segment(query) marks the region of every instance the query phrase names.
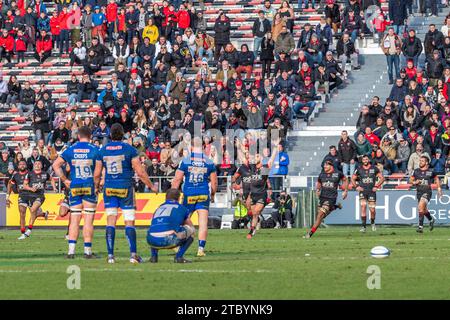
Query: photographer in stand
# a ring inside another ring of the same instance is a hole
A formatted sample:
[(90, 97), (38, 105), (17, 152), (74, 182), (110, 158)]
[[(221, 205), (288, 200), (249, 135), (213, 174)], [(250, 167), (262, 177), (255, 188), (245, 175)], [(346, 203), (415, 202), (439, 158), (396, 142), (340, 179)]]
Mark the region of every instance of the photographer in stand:
[(279, 229), (283, 226), (283, 222), (286, 221), (286, 227), (291, 230), (293, 222), (293, 215), (292, 210), (293, 204), (291, 196), (286, 193), (286, 191), (281, 191), (280, 195), (275, 202), (273, 209), (275, 210), (272, 214), (272, 218), (276, 223), (275, 229)]

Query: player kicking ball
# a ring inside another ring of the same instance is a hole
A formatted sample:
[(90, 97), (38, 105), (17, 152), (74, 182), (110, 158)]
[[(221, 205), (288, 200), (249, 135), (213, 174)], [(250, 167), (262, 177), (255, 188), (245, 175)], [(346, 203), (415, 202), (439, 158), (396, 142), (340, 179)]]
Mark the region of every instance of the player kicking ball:
[[(70, 219), (69, 228), (68, 250), (67, 259), (75, 259), (75, 253), (76, 245), (79, 235), (79, 229), (82, 216), (84, 216), (83, 236), (84, 240), (84, 258), (89, 259), (96, 258), (96, 254), (92, 253), (93, 225), (97, 202), (97, 196), (94, 187), (94, 180), (93, 175), (98, 153), (97, 147), (90, 143), (91, 137), (91, 131), (88, 127), (84, 126), (78, 129), (78, 142), (67, 149), (54, 161), (53, 168), (56, 174), (69, 192)], [(67, 163), (70, 167), (70, 180), (66, 175), (64, 171)]]
[(188, 209), (179, 203), (180, 197), (180, 191), (177, 189), (169, 189), (166, 193), (166, 200), (155, 212), (153, 216), (151, 225), (147, 233), (147, 241), (151, 248), (151, 263), (158, 263), (158, 250), (178, 248), (178, 250), (174, 259), (174, 263), (190, 263), (191, 261), (184, 258), (185, 253), (194, 241), (195, 229), (190, 219), (190, 213)]
[(140, 161), (137, 150), (129, 144), (122, 141), (124, 137), (124, 130), (121, 124), (116, 123), (111, 126), (110, 136), (112, 141), (103, 146), (99, 152), (94, 173), (94, 181), (96, 190), (99, 190), (103, 169), (105, 167), (105, 174), (103, 192), (104, 203), (107, 217), (106, 240), (108, 255), (107, 262), (111, 264), (117, 262), (114, 255), (115, 233), (118, 211), (119, 207), (122, 211), (125, 223), (125, 234), (129, 244), (130, 252), (130, 263), (135, 264), (142, 262), (142, 258), (137, 255), (137, 244), (135, 224), (135, 204), (134, 181), (134, 172), (147, 187), (156, 193), (158, 190), (150, 180), (145, 170)]
[(410, 183), (416, 186), (417, 190), (418, 209), (419, 215), (419, 225), (416, 231), (419, 233), (423, 233), (423, 229), (424, 217), (428, 219), (430, 223), (430, 231), (432, 231), (434, 227), (435, 219), (431, 215), (427, 207), (432, 195), (432, 191), (431, 184), (434, 182), (437, 186), (439, 199), (442, 195), (442, 191), (439, 178), (431, 168), (429, 168), (429, 160), (427, 156), (422, 156), (419, 161), (419, 168), (414, 170), (413, 174), (410, 178)]
[(348, 178), (340, 172), (336, 172), (331, 161), (326, 161), (324, 164), (324, 169), (319, 175), (316, 187), (316, 193), (319, 198), (318, 214), (315, 222), (311, 230), (303, 237), (307, 239), (311, 238), (317, 230), (324, 219), (333, 211), (337, 208), (342, 209), (342, 205), (340, 203), (336, 204), (337, 200), (339, 184), (342, 184), (343, 192), (341, 197), (345, 200), (348, 193)]
[[(176, 172), (171, 187), (178, 190), (184, 178), (183, 191), (183, 205), (188, 208), (190, 213), (197, 211), (199, 227), (198, 236), (198, 249), (197, 256), (202, 257), (206, 255), (204, 249), (206, 245), (208, 230), (208, 222), (209, 204), (214, 201), (215, 194), (217, 190), (217, 173), (214, 163), (203, 153), (202, 140), (199, 136), (192, 139), (193, 143), (192, 153), (182, 159)], [(211, 192), (209, 186), (209, 181), (211, 185)]]
[(361, 232), (366, 233), (366, 207), (368, 206), (370, 213), (370, 220), (372, 231), (376, 231), (375, 221), (376, 209), (376, 192), (382, 185), (384, 181), (384, 177), (380, 171), (376, 166), (372, 165), (368, 156), (364, 155), (362, 158), (362, 165), (356, 169), (352, 177), (352, 185), (359, 193), (360, 209), (362, 224)]

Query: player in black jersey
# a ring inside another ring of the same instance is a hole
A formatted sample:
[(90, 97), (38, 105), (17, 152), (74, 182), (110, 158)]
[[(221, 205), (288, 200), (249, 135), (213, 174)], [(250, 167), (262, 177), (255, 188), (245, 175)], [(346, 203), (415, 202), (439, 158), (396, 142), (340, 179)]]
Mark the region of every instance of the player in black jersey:
[(267, 199), (271, 197), (272, 190), (269, 179), (268, 180), (270, 169), (271, 163), (273, 163), (272, 158), (267, 165), (263, 165), (261, 156), (257, 153), (254, 157), (254, 164), (250, 164), (251, 174), (250, 194), (249, 195), (251, 207), (252, 217), (251, 225), (250, 230), (247, 236), (247, 239), (250, 239), (254, 237), (256, 232), (256, 227), (259, 221), (259, 217), (267, 203)]
[(40, 209), (45, 200), (45, 195), (44, 195), (46, 183), (50, 180), (54, 192), (57, 191), (55, 183), (47, 172), (42, 171), (42, 163), (37, 160), (34, 164), (33, 171), (27, 173), (26, 177), (25, 177), (23, 189), (28, 192), (27, 199), (30, 205), (30, 212), (31, 214), (27, 231), (18, 239), (22, 240), (30, 236), (33, 228), (34, 223), (38, 215)]
[[(20, 224), (21, 236), (18, 238), (21, 240), (25, 238), (26, 228), (25, 229), (26, 218), (26, 214), (27, 208), (31, 208), (32, 204), (30, 194), (27, 190), (24, 189), (24, 182), (28, 173), (27, 167), (27, 163), (24, 159), (18, 162), (18, 171), (14, 173), (8, 184), (7, 191), (7, 206), (9, 207), (11, 203), (9, 199), (10, 194), (15, 191), (18, 195), (18, 208), (20, 216)], [(43, 216), (46, 220), (48, 217), (48, 212), (43, 212), (40, 207), (36, 214), (38, 218), (39, 217)]]
[(319, 175), (316, 187), (316, 193), (319, 198), (318, 213), (315, 223), (309, 232), (305, 236), (305, 238), (311, 238), (325, 218), (333, 211), (337, 208), (341, 209), (342, 207), (341, 203), (336, 204), (338, 193), (338, 188), (341, 183), (344, 190), (341, 198), (346, 199), (348, 192), (348, 181), (345, 175), (335, 170), (331, 161), (327, 160), (324, 164), (323, 170)]
[(372, 231), (376, 231), (375, 220), (376, 210), (376, 191), (380, 188), (384, 181), (384, 177), (378, 168), (370, 163), (370, 159), (366, 154), (362, 158), (362, 165), (356, 169), (352, 177), (352, 184), (355, 189), (359, 191), (360, 209), (362, 224), (361, 232), (366, 232), (366, 207), (368, 206), (370, 213), (370, 219)]
[(427, 156), (422, 156), (419, 161), (419, 168), (414, 170), (413, 174), (410, 178), (410, 183), (416, 186), (417, 190), (418, 209), (419, 215), (419, 225), (416, 232), (423, 233), (423, 229), (424, 215), (430, 222), (430, 231), (432, 231), (434, 227), (435, 219), (431, 215), (427, 207), (432, 195), (432, 185), (433, 181), (437, 185), (438, 193), (438, 197), (442, 197), (442, 191), (439, 178), (431, 168), (429, 168), (429, 160)]
[(249, 194), (250, 196), (250, 188), (252, 181), (252, 173), (249, 160), (249, 154), (247, 151), (245, 154), (245, 158), (242, 165), (236, 171), (231, 180), (232, 185), (241, 182), (242, 198), (244, 202), (247, 209), (247, 213), (251, 216), (251, 204)]

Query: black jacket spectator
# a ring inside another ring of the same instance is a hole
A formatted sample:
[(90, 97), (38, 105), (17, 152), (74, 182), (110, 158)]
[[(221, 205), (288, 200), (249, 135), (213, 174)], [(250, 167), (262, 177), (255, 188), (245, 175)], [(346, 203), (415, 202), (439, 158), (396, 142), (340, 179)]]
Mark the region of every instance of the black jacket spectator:
[[(351, 54), (355, 53), (355, 48), (354, 44), (350, 39), (345, 45), (344, 43), (342, 39), (343, 38), (340, 38), (337, 43), (336, 47), (337, 55), (339, 56), (344, 54), (345, 51), (348, 58)], [(345, 50), (345, 46), (347, 47), (346, 52)]]
[(429, 30), (426, 34), (425, 36), (424, 43), (426, 57), (432, 54), (433, 50), (439, 50), (443, 49), (444, 45), (444, 36), (441, 31), (435, 29), (433, 32)]
[(19, 96), (20, 103), (24, 104), (25, 105), (31, 105), (35, 103), (36, 99), (36, 95), (35, 91), (31, 88), (27, 89), (26, 88), (22, 88), (22, 89)]
[(325, 17), (328, 19), (330, 19), (331, 23), (336, 23), (336, 24), (340, 23), (340, 14), (339, 5), (335, 3), (331, 8), (327, 5), (326, 7), (325, 5)]
[(267, 41), (266, 40), (265, 36), (262, 41), (261, 46), (260, 60), (267, 60), (274, 61), (274, 50), (275, 44), (273, 40)]
[(78, 94), (79, 86), (80, 84), (77, 78), (75, 81), (69, 80), (67, 84), (67, 94), (69, 95), (74, 94)]
[(49, 132), (50, 128), (49, 123), (50, 117), (48, 109), (44, 108), (35, 107), (32, 114), (33, 124), (33, 129), (36, 130), (40, 129), (44, 132)]
[(357, 156), (356, 149), (356, 145), (354, 141), (349, 138), (345, 141), (341, 138), (338, 144), (338, 157), (340, 162), (343, 163), (348, 163), (352, 160), (356, 160), (356, 154)]
[(230, 42), (230, 34), (231, 26), (230, 21), (227, 17), (225, 21), (221, 21), (220, 15), (219, 17), (216, 21), (214, 27), (215, 34), (214, 39), (215, 37), (215, 43), (218, 45), (225, 45)]
[(62, 142), (66, 143), (68, 142), (70, 137), (70, 133), (68, 129), (64, 127), (61, 130), (58, 126), (58, 128), (54, 129), (52, 137), (52, 144), (54, 144), (59, 137), (62, 141)]
[(238, 66), (253, 66), (254, 62), (254, 55), (252, 51), (248, 51), (244, 52), (240, 51), (238, 55)]
[(269, 20), (268, 19), (264, 19), (262, 22), (263, 26), (263, 32), (260, 31), (261, 20), (259, 18), (257, 19), (256, 19), (253, 25), (252, 30), (253, 36), (256, 37), (263, 38), (267, 32), (269, 32), (271, 29), (271, 24)]
[(390, 0), (389, 3), (389, 18), (392, 22), (393, 25), (404, 25), (404, 21), (408, 18), (407, 9), (407, 5), (406, 0)]
[(433, 59), (428, 59), (427, 68), (426, 67), (428, 77), (430, 78), (439, 79), (442, 75), (444, 68), (445, 61), (440, 58), (436, 59), (432, 58)]
[(402, 53), (407, 57), (413, 57), (417, 56), (422, 52), (423, 48), (422, 42), (421, 41), (418, 37), (414, 36), (412, 37), (408, 36), (408, 38), (404, 40), (403, 39), (402, 49)]

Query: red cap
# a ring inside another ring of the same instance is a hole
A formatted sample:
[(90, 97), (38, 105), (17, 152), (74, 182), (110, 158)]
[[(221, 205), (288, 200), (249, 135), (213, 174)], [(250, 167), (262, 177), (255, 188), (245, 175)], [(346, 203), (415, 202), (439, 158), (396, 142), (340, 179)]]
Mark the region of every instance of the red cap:
[(127, 111), (124, 107), (121, 111), (121, 113), (125, 113), (123, 112), (127, 113)]
[(326, 0), (326, 4), (334, 4), (334, 0)]
[(219, 86), (219, 85), (223, 87), (224, 86), (222, 81), (217, 81), (217, 86)]
[(111, 108), (107, 111), (109, 112), (113, 112), (113, 114), (115, 110), (113, 109), (115, 108)]
[(103, 112), (100, 110), (96, 113), (100, 116), (103, 116)]
[(132, 68), (131, 73), (136, 73), (137, 75), (138, 71), (137, 69), (133, 69)]
[(305, 78), (305, 82), (306, 80), (311, 81), (311, 77), (307, 76)]
[(243, 84), (242, 80), (236, 80), (235, 84), (236, 82), (236, 86), (242, 86)]

